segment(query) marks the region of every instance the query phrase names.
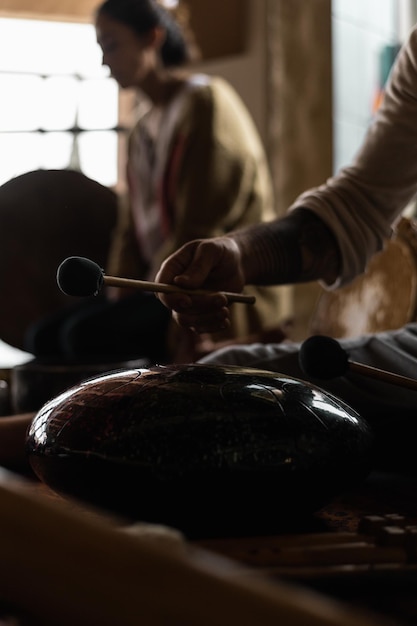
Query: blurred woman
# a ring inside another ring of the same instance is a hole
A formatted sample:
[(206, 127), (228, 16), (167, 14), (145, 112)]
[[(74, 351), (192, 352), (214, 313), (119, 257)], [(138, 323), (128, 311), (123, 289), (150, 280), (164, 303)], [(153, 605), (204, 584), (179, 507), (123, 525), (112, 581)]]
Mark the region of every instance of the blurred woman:
[[(129, 138), (127, 168), (128, 198), (120, 207), (120, 217), (106, 269), (110, 275), (152, 280), (164, 259), (189, 240), (220, 235), (242, 226), (272, 220), (275, 215), (271, 178), (262, 142), (247, 108), (232, 87), (222, 78), (194, 72), (188, 66), (195, 57), (195, 47), (179, 14), (172, 13), (154, 0), (106, 0), (97, 10), (95, 17), (97, 40), (103, 52), (103, 60), (122, 89), (134, 88), (138, 97), (138, 117)], [(54, 328), (53, 350), (72, 357), (148, 357), (151, 361), (166, 362), (189, 360), (194, 354), (194, 334), (180, 329), (173, 323), (165, 308), (154, 295), (109, 290), (106, 296), (76, 310)], [(235, 339), (276, 324), (278, 312), (278, 287), (248, 287), (257, 298), (257, 306), (234, 305), (231, 328), (214, 336), (216, 340)], [(39, 330), (31, 335), (32, 345), (27, 348), (38, 355), (47, 342), (37, 341), (46, 337)]]

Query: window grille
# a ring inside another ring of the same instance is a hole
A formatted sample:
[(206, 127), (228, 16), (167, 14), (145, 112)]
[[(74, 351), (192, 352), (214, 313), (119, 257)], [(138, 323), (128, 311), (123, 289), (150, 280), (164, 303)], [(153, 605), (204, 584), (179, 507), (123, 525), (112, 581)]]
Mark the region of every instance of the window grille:
[(0, 18), (0, 179), (0, 184), (27, 171), (38, 169), (77, 169), (104, 185), (113, 186), (117, 185), (119, 144), (126, 131), (119, 123), (119, 92), (117, 84), (109, 75), (108, 69), (101, 65), (101, 51), (96, 41), (94, 25)]

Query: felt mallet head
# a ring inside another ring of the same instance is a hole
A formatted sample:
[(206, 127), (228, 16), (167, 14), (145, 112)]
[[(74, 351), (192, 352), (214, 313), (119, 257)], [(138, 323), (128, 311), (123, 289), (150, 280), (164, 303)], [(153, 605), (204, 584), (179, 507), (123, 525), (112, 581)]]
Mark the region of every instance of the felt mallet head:
[(300, 347), (299, 358), (300, 367), (307, 376), (320, 379), (330, 379), (345, 375), (349, 367), (348, 355), (337, 340), (327, 336), (317, 335), (305, 340)]
[(103, 285), (104, 279), (104, 271), (98, 264), (84, 257), (74, 256), (65, 259), (59, 266), (57, 270), (57, 283), (62, 292), (71, 296), (85, 297), (97, 295), (100, 291)]

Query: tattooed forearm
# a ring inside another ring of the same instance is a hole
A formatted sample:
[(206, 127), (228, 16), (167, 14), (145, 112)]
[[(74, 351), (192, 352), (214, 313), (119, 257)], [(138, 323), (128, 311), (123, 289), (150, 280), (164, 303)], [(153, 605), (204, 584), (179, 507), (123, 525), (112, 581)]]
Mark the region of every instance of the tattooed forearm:
[(300, 234), (299, 244), (303, 260), (302, 267), (302, 271), (300, 277), (301, 281), (306, 281), (318, 279), (323, 279), (329, 283), (334, 282), (338, 276), (341, 268), (341, 263), (340, 252), (337, 241), (333, 233), (322, 220), (310, 211), (301, 209), (298, 211), (294, 211), (294, 217), (300, 224), (299, 230)]
[(310, 210), (298, 209), (282, 219), (263, 225), (247, 232), (247, 239), (243, 233), (239, 243), (251, 253), (245, 255), (245, 274), (248, 283), (267, 284), (285, 284), (305, 282), (322, 279), (330, 283), (337, 278), (340, 267), (340, 256), (337, 242), (329, 228), (317, 217)]

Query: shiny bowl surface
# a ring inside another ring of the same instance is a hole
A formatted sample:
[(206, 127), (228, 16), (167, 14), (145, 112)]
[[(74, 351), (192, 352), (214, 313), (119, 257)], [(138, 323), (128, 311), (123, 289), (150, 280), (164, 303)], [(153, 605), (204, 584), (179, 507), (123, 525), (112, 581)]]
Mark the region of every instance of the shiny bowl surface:
[(373, 437), (368, 425), (355, 411), (333, 396), (306, 382), (276, 373), (238, 367), (192, 365), (119, 370), (85, 381), (47, 402), (37, 413), (28, 432), (27, 447), (30, 462), (38, 477), (57, 492), (69, 495), (131, 519), (172, 525), (193, 536), (270, 532), (285, 521), (312, 514), (341, 492), (364, 478), (369, 471)]

